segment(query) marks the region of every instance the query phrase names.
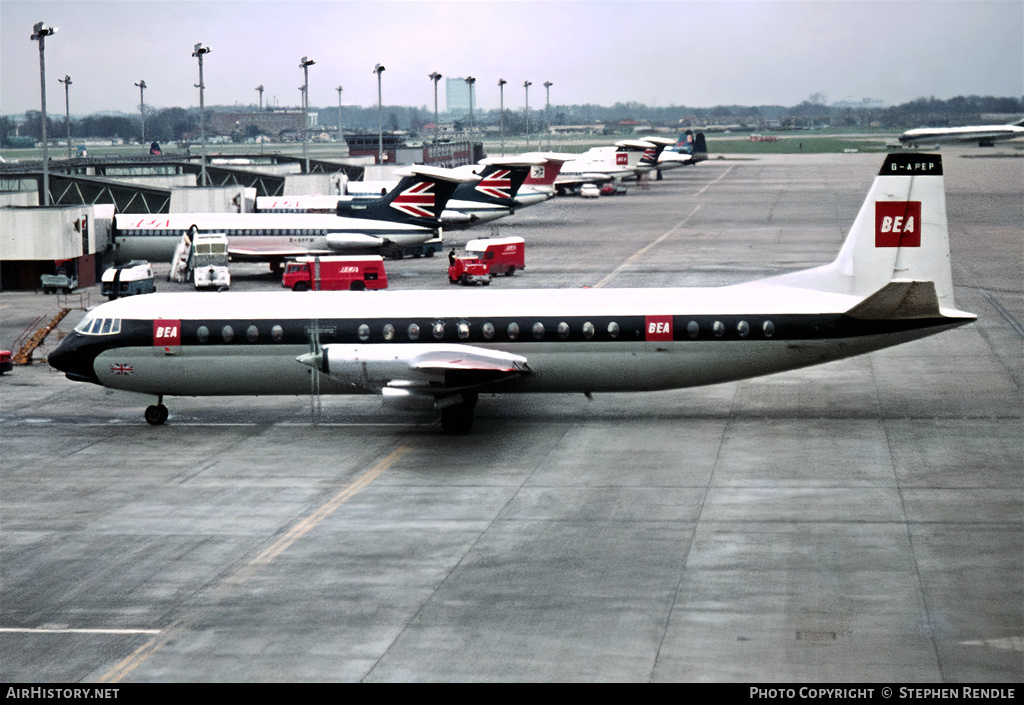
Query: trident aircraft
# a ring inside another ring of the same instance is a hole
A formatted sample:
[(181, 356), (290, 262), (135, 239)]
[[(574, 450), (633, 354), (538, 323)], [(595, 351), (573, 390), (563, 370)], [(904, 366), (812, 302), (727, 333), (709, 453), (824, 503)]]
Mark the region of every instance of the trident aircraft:
[(378, 394), (391, 403), (420, 398), (438, 409), (445, 432), (468, 433), (480, 393), (565, 392), (642, 392), (719, 383), (798, 368), (857, 355), (931, 335), (976, 319), (954, 307), (941, 157), (902, 153), (888, 155), (835, 261), (827, 265), (737, 285), (712, 288), (603, 289), (482, 291), (471, 298), (449, 290), (364, 292), (158, 294), (120, 299), (95, 307), (49, 356), (49, 363), (72, 379), (152, 396), (144, 417), (153, 425), (169, 418), (164, 396)]

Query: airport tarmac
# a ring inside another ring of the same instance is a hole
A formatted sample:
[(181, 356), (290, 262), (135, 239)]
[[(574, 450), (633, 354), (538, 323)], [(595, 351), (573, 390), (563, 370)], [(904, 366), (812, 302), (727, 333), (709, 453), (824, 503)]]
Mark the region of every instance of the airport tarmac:
[[(0, 679), (5, 682), (508, 681), (995, 683), (1024, 681), (1024, 160), (958, 146), (943, 151), (956, 304), (978, 315), (976, 323), (909, 344), (825, 366), (704, 388), (645, 394), (481, 397), (471, 436), (443, 435), (433, 415), (383, 409), (375, 398), (323, 397), (318, 415), (310, 397), (169, 399), (170, 419), (160, 428), (145, 424), (139, 399), (67, 380), (42, 363), (0, 377)], [(527, 239), (527, 269), (489, 288), (663, 286), (728, 284), (832, 261), (885, 157), (879, 153), (711, 159), (620, 197), (558, 198), (500, 221), (500, 233)], [(39, 293), (4, 292), (0, 294), (0, 345), (6, 345), (54, 300)], [(444, 257), (388, 263), (391, 288), (448, 288)], [(234, 289), (267, 289), (280, 285), (257, 268), (233, 268)], [(458, 244), (489, 231), (454, 233)], [(468, 297), (482, 289), (451, 288)]]

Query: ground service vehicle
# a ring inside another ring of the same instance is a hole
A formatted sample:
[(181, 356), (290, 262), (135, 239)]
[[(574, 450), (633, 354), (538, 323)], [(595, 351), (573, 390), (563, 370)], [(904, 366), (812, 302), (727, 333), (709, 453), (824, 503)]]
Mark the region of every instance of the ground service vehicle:
[(628, 190), (626, 186), (620, 182), (609, 182), (601, 186), (599, 190), (601, 196), (616, 195), (624, 195), (628, 193)]
[(12, 370), (13, 366), (12, 353), (6, 350), (0, 350), (0, 375)]
[(287, 264), (282, 280), (282, 285), (295, 291), (318, 290), (344, 290), (359, 291), (369, 289), (387, 289), (387, 277), (382, 257), (378, 255), (364, 255), (362, 256), (318, 256), (303, 257)]
[(156, 291), (152, 267), (148, 261), (142, 260), (133, 260), (128, 263), (107, 269), (102, 275), (101, 294), (112, 300), (121, 297), (151, 293)]
[(230, 287), (228, 240), (227, 235), (222, 233), (199, 233), (194, 236), (189, 257), (189, 269), (191, 270), (195, 288), (214, 288), (218, 289)]
[(58, 273), (51, 275), (40, 275), (41, 283), (44, 293), (48, 294), (52, 294), (58, 291), (67, 294), (78, 287), (78, 278), (76, 274), (67, 274), (64, 270), (59, 270)]
[(449, 269), (449, 282), (454, 283), (475, 283), (488, 284), (491, 276), (501, 275), (510, 276), (517, 270), (525, 269), (525, 242), (520, 236), (469, 240), (466, 245), (466, 252), (462, 255), (454, 258)]

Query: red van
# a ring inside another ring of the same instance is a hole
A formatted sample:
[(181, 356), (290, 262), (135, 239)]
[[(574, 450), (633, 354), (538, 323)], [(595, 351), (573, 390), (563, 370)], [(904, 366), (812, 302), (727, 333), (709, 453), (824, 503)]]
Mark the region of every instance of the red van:
[(520, 237), (501, 237), (470, 240), (466, 245), (466, 250), (464, 254), (454, 258), (448, 271), (449, 281), (453, 283), (477, 283), (488, 284), (491, 276), (502, 275), (511, 276), (518, 270), (525, 269), (525, 248), (524, 239)]
[(319, 290), (370, 290), (387, 288), (387, 277), (382, 257), (377, 255), (363, 256), (309, 256), (287, 263), (281, 285), (296, 291)]

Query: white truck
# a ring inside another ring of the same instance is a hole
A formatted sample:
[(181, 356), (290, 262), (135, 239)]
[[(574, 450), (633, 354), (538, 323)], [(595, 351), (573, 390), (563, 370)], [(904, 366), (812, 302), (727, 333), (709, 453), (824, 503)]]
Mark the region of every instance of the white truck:
[(191, 249), (189, 257), (189, 267), (196, 288), (213, 288), (218, 289), (230, 287), (230, 280), (228, 246), (228, 240), (226, 234), (196, 234), (192, 240)]

